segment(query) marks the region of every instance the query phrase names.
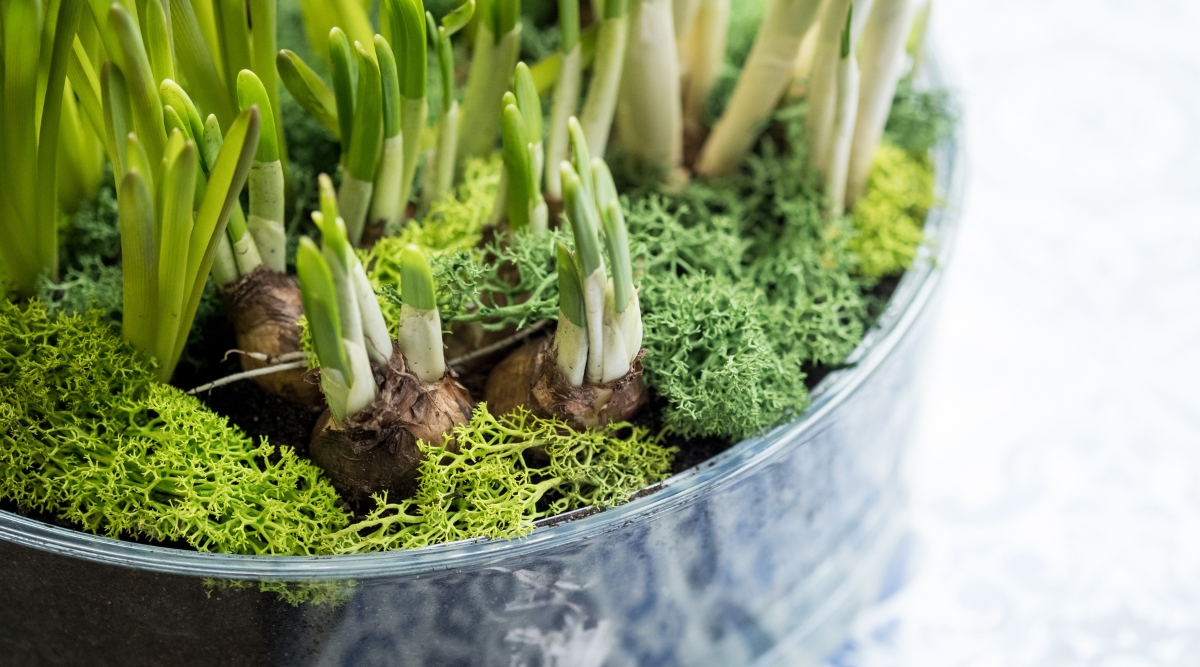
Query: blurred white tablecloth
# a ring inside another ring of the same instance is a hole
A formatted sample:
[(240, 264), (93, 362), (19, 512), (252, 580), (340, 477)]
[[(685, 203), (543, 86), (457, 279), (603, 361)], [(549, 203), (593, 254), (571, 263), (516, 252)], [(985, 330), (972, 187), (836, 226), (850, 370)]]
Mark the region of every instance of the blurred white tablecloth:
[(1135, 667), (1200, 665), (1200, 272), (1200, 0), (935, 0), (931, 35), (962, 105), (969, 169), (965, 214), (929, 369), (923, 424), (911, 455), (912, 522), (917, 543), (907, 586), (860, 617), (854, 635), (829, 663), (842, 667)]

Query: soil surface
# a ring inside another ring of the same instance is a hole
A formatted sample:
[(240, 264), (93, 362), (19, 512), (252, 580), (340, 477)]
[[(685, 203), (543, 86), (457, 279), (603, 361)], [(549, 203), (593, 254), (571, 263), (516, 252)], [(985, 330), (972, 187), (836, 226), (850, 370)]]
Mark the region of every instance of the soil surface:
[[(322, 410), (300, 406), (266, 392), (251, 380), (242, 380), (203, 392), (197, 396), (206, 405), (254, 438), (265, 437), (275, 446), (285, 445), (293, 448), (298, 455), (307, 457), (313, 429)], [(198, 359), (217, 360), (199, 368), (189, 363), (181, 363), (172, 382), (176, 386), (187, 390), (242, 371), (235, 353), (223, 358), (226, 351), (237, 348), (232, 326), (222, 317), (215, 317), (205, 324), (201, 342), (190, 351)]]

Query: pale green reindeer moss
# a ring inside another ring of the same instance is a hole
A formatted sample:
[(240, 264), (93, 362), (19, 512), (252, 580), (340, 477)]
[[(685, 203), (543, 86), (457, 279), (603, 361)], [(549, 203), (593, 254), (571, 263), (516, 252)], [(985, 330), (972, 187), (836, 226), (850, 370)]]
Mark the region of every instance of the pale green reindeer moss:
[(798, 357), (780, 347), (767, 335), (771, 310), (761, 292), (746, 282), (735, 283), (727, 277), (698, 274), (675, 279), (646, 278), (640, 296), (644, 311), (647, 353), (644, 361), (646, 381), (666, 402), (663, 421), (683, 436), (726, 436), (736, 440), (748, 437), (809, 405)]
[(923, 239), (924, 217), (934, 202), (934, 178), (932, 166), (927, 158), (917, 156), (890, 144), (882, 143), (877, 151), (864, 196), (854, 205), (853, 220), (857, 235), (850, 242), (850, 247), (860, 259), (859, 271), (866, 277), (876, 279), (901, 272), (911, 264)]
[(625, 502), (639, 490), (668, 477), (674, 449), (661, 446), (646, 428), (620, 424), (583, 432), (572, 431), (562, 421), (539, 419), (522, 410), (499, 418), (490, 414), (484, 404), (478, 405), (470, 422), (458, 427), (447, 437), (458, 443), (457, 453), (442, 445), (419, 443), (426, 456), (422, 463), (419, 489), (414, 498), (395, 503), (381, 497), (377, 508), (364, 519), (332, 536), (331, 549), (335, 554), (417, 547), (471, 538), (514, 538), (530, 533), (537, 519), (588, 506), (602, 509)]
[(334, 490), (316, 468), (289, 449), (254, 442), (197, 401), (174, 388), (155, 382), (152, 362), (136, 353), (103, 322), (99, 313), (52, 315), (36, 300), (24, 307), (0, 300), (0, 495), (22, 506), (51, 513), (98, 534), (184, 541), (198, 550), (248, 554), (314, 554), (320, 552), (324, 536), (348, 524)]

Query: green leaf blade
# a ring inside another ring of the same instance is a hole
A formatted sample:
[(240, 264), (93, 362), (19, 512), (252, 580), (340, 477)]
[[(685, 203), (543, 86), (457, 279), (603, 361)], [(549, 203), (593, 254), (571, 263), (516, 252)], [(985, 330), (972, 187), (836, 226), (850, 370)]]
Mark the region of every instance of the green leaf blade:
[(437, 308), (434, 282), (428, 262), (424, 254), (419, 247), (413, 244), (408, 244), (401, 253), (400, 259), (401, 269), (401, 298), (404, 303), (421, 312), (426, 312)]
[(320, 365), (341, 372), (348, 386), (353, 385), (353, 375), (342, 340), (342, 329), (337, 299), (337, 292), (330, 268), (321, 252), (310, 238), (302, 236), (297, 255), (297, 270), (303, 302)]
[(245, 111), (252, 106), (257, 106), (259, 110), (260, 126), (260, 137), (255, 158), (260, 162), (274, 162), (280, 159), (280, 153), (275, 124), (275, 116), (267, 90), (260, 78), (251, 70), (246, 69), (238, 72), (237, 83), (238, 102), (241, 111)]
[(280, 51), (276, 60), (278, 72), (285, 86), (304, 110), (312, 116), (338, 138), (341, 139), (341, 128), (339, 123), (338, 102), (329, 86), (301, 59), (295, 53), (285, 49)]

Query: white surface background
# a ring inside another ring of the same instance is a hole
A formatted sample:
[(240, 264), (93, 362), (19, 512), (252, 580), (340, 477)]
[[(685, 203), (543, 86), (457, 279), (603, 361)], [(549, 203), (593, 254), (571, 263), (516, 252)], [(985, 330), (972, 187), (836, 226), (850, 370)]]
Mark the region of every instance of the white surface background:
[(912, 520), (918, 544), (912, 578), (904, 590), (860, 616), (854, 636), (830, 664), (857, 667), (1135, 667), (1200, 665), (1200, 374), (1200, 3), (1195, 0), (935, 0), (930, 33), (961, 102), (969, 166), (964, 219), (931, 358), (922, 423), (911, 457)]

